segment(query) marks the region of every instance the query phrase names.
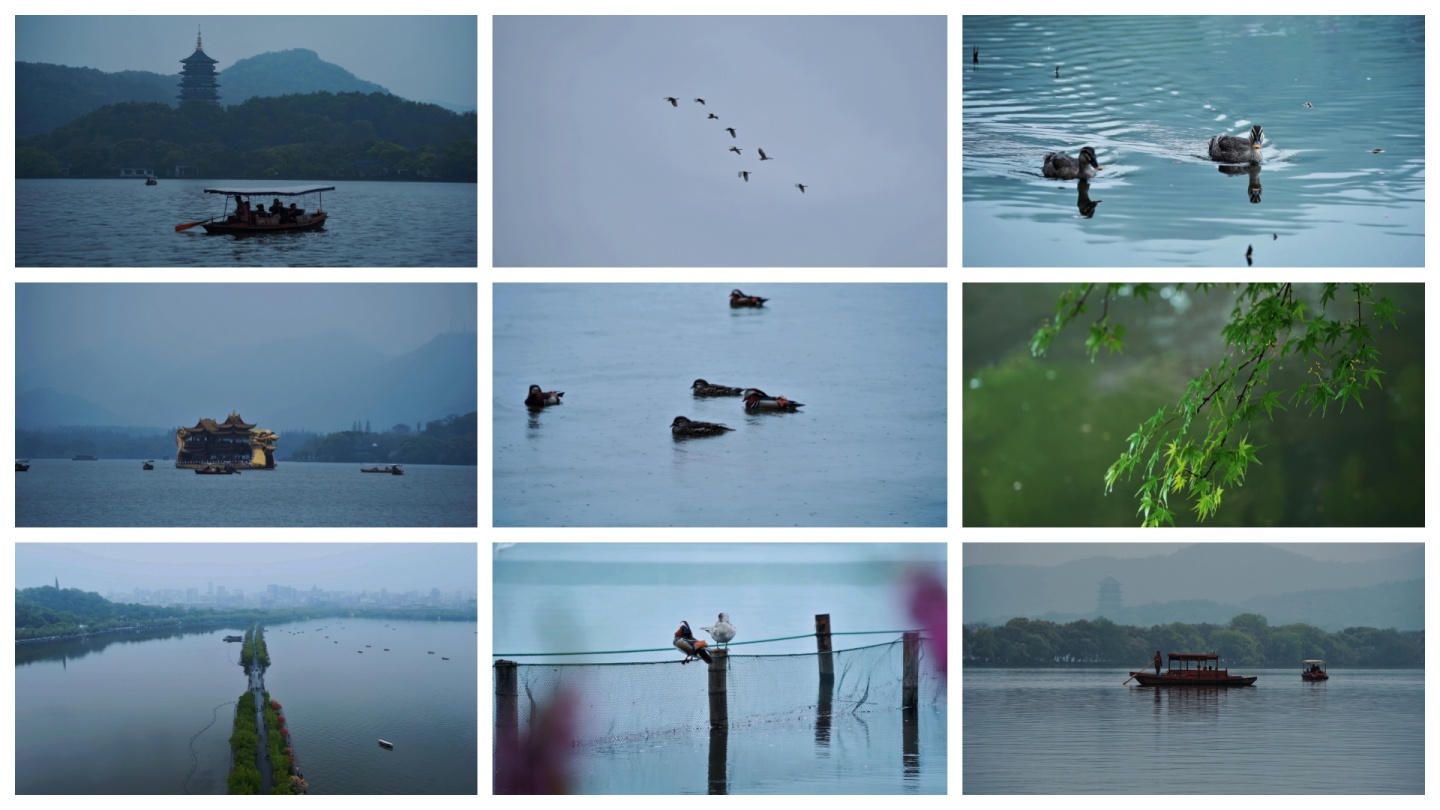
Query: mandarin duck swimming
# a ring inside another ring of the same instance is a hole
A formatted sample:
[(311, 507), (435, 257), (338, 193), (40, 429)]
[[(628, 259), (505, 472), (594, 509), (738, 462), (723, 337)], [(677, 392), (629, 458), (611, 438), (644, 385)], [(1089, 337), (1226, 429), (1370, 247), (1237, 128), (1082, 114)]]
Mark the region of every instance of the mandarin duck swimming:
[(672, 435), (677, 438), (699, 437), (719, 435), (735, 430), (722, 424), (699, 421), (693, 421), (684, 416), (676, 416), (671, 425)]
[(747, 295), (738, 289), (733, 289), (730, 294), (730, 307), (735, 308), (753, 307), (758, 308), (763, 307), (764, 303), (770, 299), (766, 298)]
[(674, 646), (686, 654), (686, 658), (680, 663), (686, 664), (697, 655), (708, 664), (712, 662), (712, 657), (706, 649), (707, 643), (702, 640), (695, 639), (687, 622), (683, 620), (674, 635)]
[(805, 404), (790, 400), (783, 396), (777, 397), (771, 397), (760, 390), (755, 388), (748, 388), (741, 394), (744, 398), (744, 411), (749, 412), (769, 411), (776, 412), (793, 412)]
[(711, 635), (716, 642), (722, 644), (727, 644), (735, 637), (736, 629), (733, 624), (731, 624), (727, 613), (721, 612), (718, 616), (718, 620), (715, 625), (702, 627), (701, 629)]
[(560, 402), (565, 392), (555, 391), (544, 392), (538, 385), (530, 385), (529, 392), (524, 404), (531, 408), (542, 408), (548, 406), (563, 404)]

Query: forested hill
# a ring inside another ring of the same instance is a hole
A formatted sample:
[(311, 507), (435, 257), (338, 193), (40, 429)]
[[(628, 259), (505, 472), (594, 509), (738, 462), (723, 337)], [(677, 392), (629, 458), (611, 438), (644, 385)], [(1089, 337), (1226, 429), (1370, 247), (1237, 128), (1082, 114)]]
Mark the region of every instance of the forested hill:
[(1333, 634), (1304, 623), (1271, 627), (1264, 616), (1251, 613), (1237, 615), (1226, 625), (1176, 623), (1146, 627), (1121, 626), (1106, 619), (1084, 620), (1063, 624), (1015, 618), (1000, 626), (968, 625), (963, 628), (962, 649), (964, 666), (1048, 667), (1077, 666), (1129, 667), (1132, 671), (1148, 664), (1157, 649), (1165, 654), (1181, 652), (1217, 652), (1226, 667), (1298, 668), (1305, 658), (1325, 659), (1331, 667), (1370, 668), (1411, 668), (1424, 666), (1424, 632), (1352, 626)]
[(120, 103), (99, 108), (51, 132), (17, 142), (16, 177), (115, 177), (121, 167), (147, 168), (159, 176), (170, 176), (177, 166), (190, 166), (187, 176), (256, 179), (303, 178), (313, 180), (369, 178), (477, 182), (477, 114), (458, 114), (435, 105), (414, 103), (384, 93), (316, 93), (250, 99), (229, 109), (191, 102), (175, 109), (160, 103)]
[[(152, 102), (178, 106), (180, 73), (163, 74), (146, 71), (103, 72), (97, 69), (42, 63), (16, 62), (16, 139), (46, 133), (104, 105), (127, 102)], [(304, 48), (266, 53), (240, 59), (217, 73), (221, 106), (237, 105), (253, 97), (320, 92), (389, 93), (386, 87), (361, 79), (340, 66), (322, 60), (316, 52)]]

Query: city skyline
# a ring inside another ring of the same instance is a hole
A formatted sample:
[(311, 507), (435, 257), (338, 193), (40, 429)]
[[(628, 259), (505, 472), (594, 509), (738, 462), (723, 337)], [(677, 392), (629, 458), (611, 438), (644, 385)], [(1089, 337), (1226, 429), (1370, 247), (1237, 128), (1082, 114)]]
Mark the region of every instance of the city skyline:
[(271, 585), (307, 594), (313, 588), (344, 593), (381, 592), (400, 594), (438, 589), (442, 595), (457, 592), (471, 596), (478, 593), (477, 545), (469, 543), (17, 543), (15, 553), (16, 589), (55, 585), (103, 594), (158, 590), (185, 593), (192, 588), (204, 593), (210, 584), (250, 594), (266, 591)]

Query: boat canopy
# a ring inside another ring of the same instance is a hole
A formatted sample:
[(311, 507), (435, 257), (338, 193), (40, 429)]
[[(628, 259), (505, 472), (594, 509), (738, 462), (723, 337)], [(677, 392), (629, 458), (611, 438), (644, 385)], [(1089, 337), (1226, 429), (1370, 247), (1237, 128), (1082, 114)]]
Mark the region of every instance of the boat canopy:
[(211, 188), (204, 189), (204, 193), (213, 193), (229, 195), (252, 196), (297, 196), (312, 193), (335, 190), (334, 186), (290, 186), (284, 187), (268, 186), (251, 188), (231, 188), (227, 189)]
[(1326, 662), (1322, 659), (1306, 659), (1302, 662), (1305, 664), (1319, 664), (1323, 665)]
[(1219, 653), (1170, 653), (1168, 655), (1170, 660), (1219, 660)]

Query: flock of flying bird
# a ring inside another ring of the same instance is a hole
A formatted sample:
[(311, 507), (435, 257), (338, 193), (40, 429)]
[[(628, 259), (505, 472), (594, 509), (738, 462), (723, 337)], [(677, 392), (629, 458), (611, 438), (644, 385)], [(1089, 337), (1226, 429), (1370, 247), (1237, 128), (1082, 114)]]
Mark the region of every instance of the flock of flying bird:
[[(687, 621), (682, 621), (679, 628), (674, 633), (674, 646), (686, 654), (686, 658), (680, 663), (685, 664), (698, 656), (708, 664), (712, 663), (712, 657), (706, 648), (709, 643), (695, 639)], [(700, 628), (711, 635), (715, 642), (726, 645), (735, 637), (736, 629), (730, 622), (727, 613), (721, 612), (715, 625)]]
[[(761, 162), (775, 159), (767, 156), (764, 149), (756, 147)], [(736, 175), (748, 183), (751, 172), (747, 170), (742, 170)], [(678, 107), (678, 97), (664, 97), (664, 100), (672, 104), (672, 107)], [(728, 132), (733, 139), (737, 139), (737, 130), (733, 127), (727, 127), (723, 130)], [(795, 187), (803, 194), (809, 186), (801, 183), (794, 183)], [(732, 145), (728, 150), (742, 156), (742, 151), (738, 146)], [(703, 106), (708, 106), (704, 98), (696, 98), (692, 101)], [(713, 113), (708, 113), (707, 119), (719, 120), (718, 116)]]

